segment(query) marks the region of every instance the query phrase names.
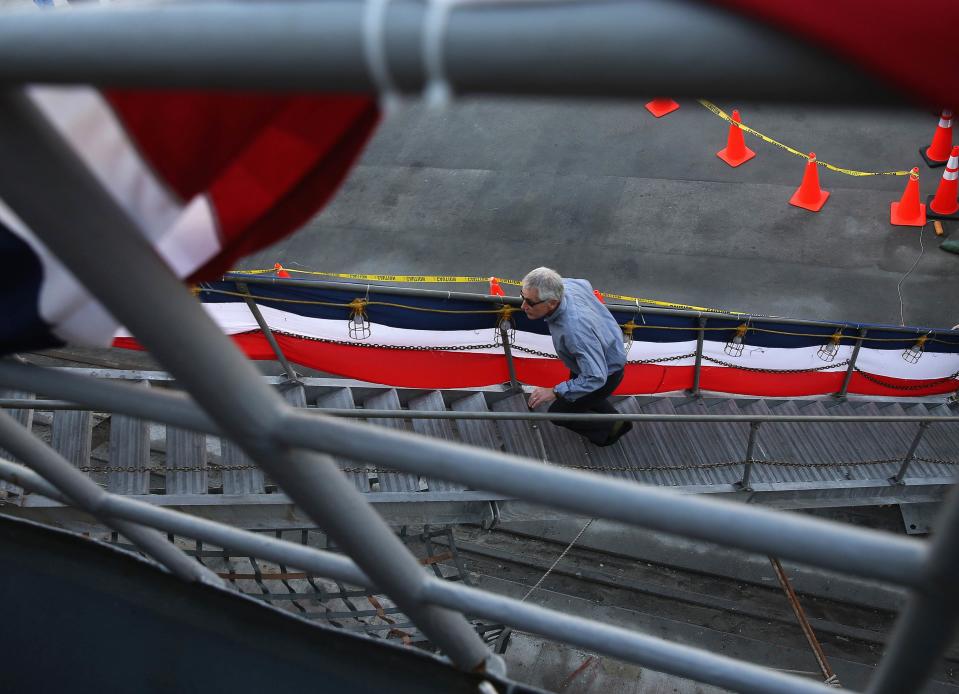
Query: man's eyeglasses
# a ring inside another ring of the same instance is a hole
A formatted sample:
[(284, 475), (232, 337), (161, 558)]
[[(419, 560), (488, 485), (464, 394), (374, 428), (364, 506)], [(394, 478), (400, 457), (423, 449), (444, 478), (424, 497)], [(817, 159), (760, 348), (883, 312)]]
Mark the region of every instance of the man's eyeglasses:
[(545, 302), (546, 300), (533, 301), (521, 294), (522, 303), (524, 303), (530, 307), (534, 307)]

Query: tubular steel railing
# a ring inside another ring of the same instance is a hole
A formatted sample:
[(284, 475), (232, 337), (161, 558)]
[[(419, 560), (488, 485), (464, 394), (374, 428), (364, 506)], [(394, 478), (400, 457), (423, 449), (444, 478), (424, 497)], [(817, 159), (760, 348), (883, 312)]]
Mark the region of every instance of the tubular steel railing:
[[(485, 617), (641, 665), (744, 692), (823, 692), (822, 684), (431, 577), (337, 469), (330, 455), (383, 464), (398, 470), (450, 480), (555, 507), (905, 585), (914, 591), (869, 690), (877, 694), (918, 690), (949, 641), (957, 621), (954, 578), (959, 570), (959, 501), (948, 503), (930, 543), (803, 517), (619, 482), (510, 456), (294, 410), (270, 389), (142, 238), (132, 222), (38, 114), (19, 88), (6, 86), (0, 96), (0, 197), (191, 394), (145, 393), (140, 388), (31, 370), (31, 391), (234, 439), (353, 560), (194, 518), (93, 489), (73, 473), (68, 462), (0, 412), (0, 443), (41, 475), (6, 462), (0, 464), (3, 479), (94, 512), (187, 580), (209, 580), (205, 573), (183, 574), (183, 555), (159, 546), (142, 527), (160, 528), (385, 592), (460, 669), (502, 669), (461, 613)], [(632, 3), (555, 3), (515, 10), (505, 3), (451, 12), (447, 25), (434, 21), (449, 3), (393, 3), (383, 40), (390, 69), (399, 87), (412, 90), (444, 78), (460, 90), (625, 95), (667, 87), (672, 94), (727, 90), (757, 96), (874, 101), (887, 96), (861, 77), (824, 60), (819, 54), (705, 6), (649, 1)], [(359, 49), (365, 40), (362, 3), (333, 3), (178, 7), (26, 14), (0, 22), (0, 79), (7, 85), (35, 81), (144, 86), (369, 90), (373, 81)], [(429, 40), (444, 49), (441, 74), (420, 60), (428, 26), (445, 28)], [(678, 35), (725, 59), (721, 63), (668, 50)], [(648, 65), (655, 62), (670, 84), (651, 81)]]

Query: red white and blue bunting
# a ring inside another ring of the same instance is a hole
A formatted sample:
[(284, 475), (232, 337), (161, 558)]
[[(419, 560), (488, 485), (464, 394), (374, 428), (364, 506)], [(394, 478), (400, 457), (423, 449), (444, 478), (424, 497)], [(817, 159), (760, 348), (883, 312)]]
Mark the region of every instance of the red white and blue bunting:
[[(504, 383), (510, 378), (497, 327), (502, 306), (482, 302), (380, 294), (359, 297), (355, 290), (318, 288), (305, 282), (301, 285), (248, 285), (287, 359), (304, 366), (347, 377), (404, 387), (433, 388), (476, 387)], [(703, 391), (760, 396), (802, 396), (839, 392), (849, 366), (860, 327), (868, 328), (847, 390), (853, 394), (906, 397), (949, 393), (959, 387), (959, 332), (917, 330), (906, 333), (888, 326), (845, 325), (837, 341), (835, 327), (787, 324), (768, 319), (707, 316), (700, 381)], [(621, 395), (688, 390), (693, 384), (698, 321), (695, 317), (642, 313), (613, 305), (610, 310), (621, 325), (634, 324), (625, 377), (618, 391)], [(234, 282), (202, 284), (199, 294), (208, 313), (251, 359), (276, 358)], [(569, 377), (566, 369), (555, 355), (545, 322), (529, 320), (516, 309), (509, 316), (516, 329), (511, 341), (518, 379), (530, 385), (551, 386)], [(117, 346), (135, 346), (131, 339), (120, 337)], [(359, 312), (361, 325), (352, 320)]]

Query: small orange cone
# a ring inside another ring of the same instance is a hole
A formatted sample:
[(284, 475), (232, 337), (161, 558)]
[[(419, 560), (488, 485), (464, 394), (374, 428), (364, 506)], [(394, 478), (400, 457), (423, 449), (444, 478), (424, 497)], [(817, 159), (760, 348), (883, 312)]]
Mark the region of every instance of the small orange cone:
[(899, 202), (891, 202), (891, 224), (903, 226), (924, 226), (927, 220), (926, 211), (926, 205), (919, 202), (919, 170), (915, 166), (911, 171), (904, 193)]
[(939, 122), (931, 143), (929, 147), (920, 149), (920, 154), (930, 168), (944, 166), (949, 158), (952, 145), (952, 112), (945, 108), (941, 113)]
[(736, 167), (747, 161), (755, 156), (755, 152), (746, 147), (743, 132), (736, 124), (741, 123), (739, 111), (734, 109), (726, 146), (727, 147), (717, 152), (717, 156), (731, 166)]
[(499, 284), (498, 279), (494, 277), (489, 277), (489, 295), (494, 296), (506, 296), (504, 291)]
[(957, 196), (959, 189), (959, 146), (954, 146), (952, 150), (935, 195), (930, 197), (927, 201), (927, 215), (932, 218), (947, 219), (959, 219), (959, 202)]
[(598, 290), (594, 290), (593, 292), (595, 296), (600, 302), (600, 303), (605, 304), (605, 301), (600, 291)]
[(658, 97), (645, 104), (645, 108), (653, 115), (658, 118), (668, 114), (680, 108), (679, 104), (671, 98), (663, 97)]
[(289, 273), (284, 269), (280, 263), (275, 263), (274, 270), (277, 277), (282, 278), (290, 278)]
[(810, 153), (808, 159), (802, 182), (800, 186), (789, 200), (789, 204), (815, 212), (822, 209), (830, 193), (821, 189), (819, 184), (818, 167), (815, 153)]

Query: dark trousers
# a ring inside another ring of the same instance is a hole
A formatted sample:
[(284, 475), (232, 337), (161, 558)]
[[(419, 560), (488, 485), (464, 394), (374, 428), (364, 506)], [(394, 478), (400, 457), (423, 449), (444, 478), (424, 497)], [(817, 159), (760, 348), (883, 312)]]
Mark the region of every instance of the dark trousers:
[[(619, 371), (610, 375), (602, 387), (573, 401), (569, 401), (558, 397), (551, 405), (548, 411), (552, 413), (590, 413), (617, 414), (617, 412), (607, 399), (623, 379), (624, 371)], [(587, 438), (596, 445), (601, 445), (607, 440), (615, 423), (614, 421), (600, 422), (588, 422), (554, 421), (555, 425), (567, 428)], [(577, 374), (571, 372), (571, 378), (575, 378)]]

